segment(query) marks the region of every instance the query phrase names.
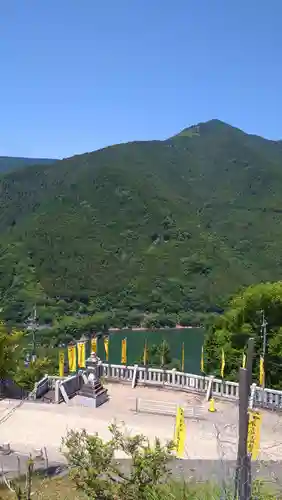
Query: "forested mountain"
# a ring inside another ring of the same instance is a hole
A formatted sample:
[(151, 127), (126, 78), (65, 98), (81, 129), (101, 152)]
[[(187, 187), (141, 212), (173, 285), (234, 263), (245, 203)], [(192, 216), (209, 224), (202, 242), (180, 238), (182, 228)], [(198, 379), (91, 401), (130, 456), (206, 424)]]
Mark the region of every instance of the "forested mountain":
[(36, 158), (28, 158), (14, 157), (0, 156), (0, 174), (5, 173), (16, 170), (17, 169), (36, 164), (37, 165), (45, 165), (53, 163), (58, 160), (53, 159), (41, 158), (40, 159)]
[(179, 134), (165, 141), (136, 142), (113, 146), (101, 150), (60, 161), (60, 169), (55, 165), (35, 165), (17, 170), (2, 177), (0, 183), (0, 286), (2, 307), (7, 318), (23, 317), (28, 313), (33, 302), (62, 311), (71, 308), (95, 312), (115, 309), (168, 314), (183, 311), (208, 311), (223, 307), (228, 297), (242, 286), (261, 281), (281, 279), (282, 250), (282, 143), (249, 135), (216, 119), (186, 129)]

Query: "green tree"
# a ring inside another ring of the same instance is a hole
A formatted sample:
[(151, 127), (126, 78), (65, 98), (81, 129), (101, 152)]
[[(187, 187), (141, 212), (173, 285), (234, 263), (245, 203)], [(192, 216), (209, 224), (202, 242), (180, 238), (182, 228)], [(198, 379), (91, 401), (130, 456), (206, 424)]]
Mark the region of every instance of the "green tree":
[(159, 328), (168, 327), (172, 328), (176, 326), (175, 325), (177, 321), (176, 315), (171, 314), (171, 315), (166, 314), (162, 312), (162, 313), (155, 314), (148, 317), (145, 321), (145, 326), (148, 328)]
[[(151, 346), (147, 347), (147, 366), (152, 367), (168, 369), (177, 368), (175, 369), (180, 370), (181, 364), (179, 360), (172, 358), (168, 342), (164, 340), (159, 344), (154, 344)], [(144, 361), (143, 352), (138, 361), (139, 364), (143, 364)]]
[(112, 316), (110, 312), (100, 312), (95, 314), (83, 317), (72, 317), (64, 316), (60, 318), (55, 322), (54, 327), (50, 332), (50, 338), (56, 339), (58, 343), (61, 342), (68, 342), (72, 340), (76, 340), (80, 338), (82, 334), (90, 335), (93, 330), (107, 331), (110, 325), (111, 320)]
[(281, 387), (282, 378), (282, 282), (263, 283), (246, 288), (242, 293), (236, 295), (230, 302), (229, 306), (224, 314), (216, 317), (211, 324), (205, 343), (205, 349), (209, 371), (219, 375), (220, 368), (221, 348), (225, 350), (225, 376), (237, 380), (238, 371), (247, 342), (251, 335), (255, 338), (255, 352), (253, 370), (255, 375), (258, 379), (259, 365), (259, 358), (262, 353), (262, 345), (263, 341), (261, 332), (262, 310), (267, 320), (267, 345), (265, 361), (266, 384), (275, 387)]
[(17, 369), (13, 377), (18, 386), (26, 390), (31, 391), (34, 387), (35, 383), (42, 378), (51, 366), (50, 360), (46, 358), (42, 359), (38, 358), (34, 361), (31, 361), (28, 367), (25, 366), (23, 360), (18, 364)]
[(5, 379), (9, 378), (13, 378), (17, 367), (17, 361), (19, 357), (21, 352), (20, 345), (23, 337), (23, 333), (14, 329), (9, 330), (7, 326), (2, 322), (0, 324), (0, 391), (1, 395), (3, 394), (4, 384)]
[[(70, 431), (63, 443), (66, 457), (70, 466), (70, 477), (75, 483), (78, 489), (83, 491), (89, 498), (103, 500), (145, 500), (154, 494), (161, 482), (167, 479), (169, 472), (168, 464), (173, 454), (174, 445), (171, 441), (163, 447), (157, 437), (153, 446), (149, 442), (143, 435), (129, 436), (115, 425), (111, 425), (109, 429), (112, 436), (108, 442), (104, 442), (98, 435), (89, 435), (85, 432)], [(131, 462), (132, 466), (128, 472), (122, 471), (118, 464), (114, 459), (116, 451), (122, 451)]]

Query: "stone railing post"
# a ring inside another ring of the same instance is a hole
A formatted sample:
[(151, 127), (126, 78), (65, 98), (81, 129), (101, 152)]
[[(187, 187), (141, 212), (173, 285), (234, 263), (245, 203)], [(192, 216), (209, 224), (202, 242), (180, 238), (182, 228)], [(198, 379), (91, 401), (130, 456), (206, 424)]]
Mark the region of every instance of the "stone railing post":
[(206, 401), (210, 401), (209, 400), (212, 396), (212, 391), (214, 376), (210, 376), (209, 379), (209, 380), (206, 396)]
[(64, 385), (64, 383), (61, 383), (60, 388), (61, 394), (66, 404), (67, 403), (68, 405), (69, 401), (69, 398), (66, 392)]
[(174, 368), (170, 371), (172, 371), (172, 386), (175, 386), (176, 384), (176, 369)]
[(256, 388), (257, 386), (254, 382), (251, 386), (251, 392), (249, 400), (249, 408), (252, 409), (254, 408), (255, 400)]
[(36, 382), (35, 385), (34, 389), (33, 398), (35, 400), (37, 396), (38, 386), (39, 386), (39, 382)]
[(134, 370), (132, 380), (132, 388), (134, 389), (136, 386), (137, 380), (138, 370), (138, 366), (136, 363), (134, 366)]
[(61, 382), (60, 380), (56, 380), (55, 383), (55, 403), (58, 404), (60, 403), (60, 386)]
[(137, 414), (139, 412), (140, 402), (140, 398), (136, 398), (136, 402), (135, 407), (136, 405), (135, 410)]

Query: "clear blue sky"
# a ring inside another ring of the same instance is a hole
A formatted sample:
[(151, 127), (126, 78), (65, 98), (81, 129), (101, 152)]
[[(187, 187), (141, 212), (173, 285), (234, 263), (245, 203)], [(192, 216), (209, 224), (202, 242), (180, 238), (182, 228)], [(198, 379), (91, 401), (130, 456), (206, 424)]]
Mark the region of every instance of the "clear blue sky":
[(275, 139), (282, 138), (282, 0), (114, 0), (9, 0), (0, 2), (0, 59), (1, 63), (0, 84), (0, 155), (44, 157), (63, 157), (94, 150), (107, 145), (126, 141), (165, 138), (192, 124), (214, 118), (224, 120), (249, 132)]

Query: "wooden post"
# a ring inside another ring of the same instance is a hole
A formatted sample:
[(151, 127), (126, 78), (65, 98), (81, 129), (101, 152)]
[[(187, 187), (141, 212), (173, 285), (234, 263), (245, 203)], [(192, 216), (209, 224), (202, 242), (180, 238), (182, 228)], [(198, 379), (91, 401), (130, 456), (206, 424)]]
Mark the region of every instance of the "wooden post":
[(236, 473), (235, 478), (235, 491), (234, 500), (238, 498), (240, 500), (251, 500), (251, 459), (248, 455), (247, 450), (247, 444), (249, 417), (248, 412), (250, 392), (250, 388), (252, 381), (252, 369), (254, 346), (254, 339), (250, 338), (248, 342), (247, 363), (247, 369), (240, 368), (239, 375), (239, 434)]
[(248, 377), (248, 373), (246, 369), (240, 368), (239, 379), (239, 431), (238, 454), (239, 477), (238, 480), (238, 496), (239, 500), (249, 500), (247, 494), (249, 488), (248, 481), (247, 447), (248, 425), (248, 406), (249, 396)]
[(249, 391), (252, 384), (252, 368), (253, 364), (254, 346), (254, 338), (250, 338), (248, 341), (247, 356), (247, 363), (248, 381)]

